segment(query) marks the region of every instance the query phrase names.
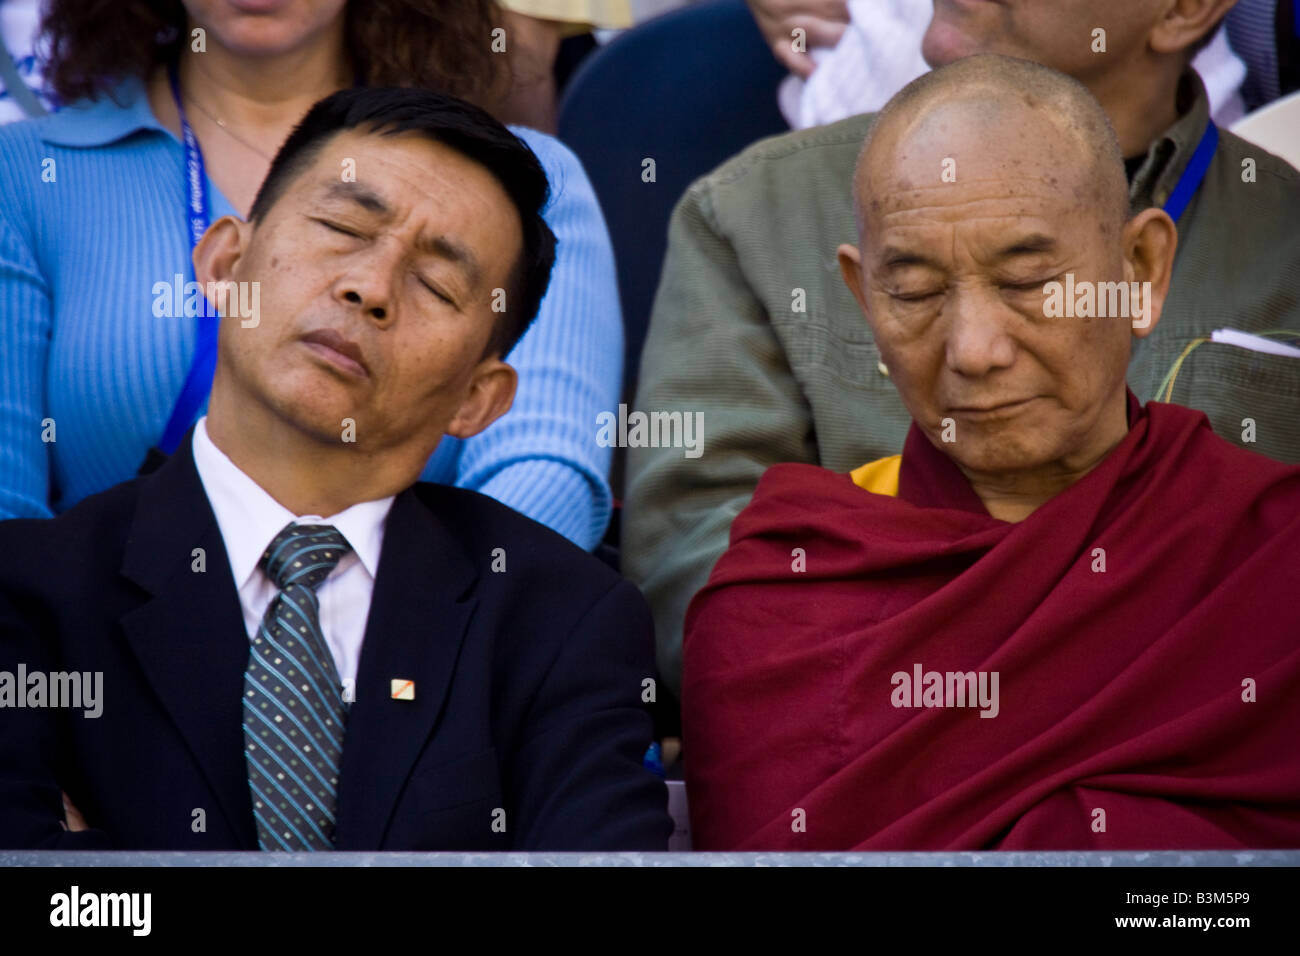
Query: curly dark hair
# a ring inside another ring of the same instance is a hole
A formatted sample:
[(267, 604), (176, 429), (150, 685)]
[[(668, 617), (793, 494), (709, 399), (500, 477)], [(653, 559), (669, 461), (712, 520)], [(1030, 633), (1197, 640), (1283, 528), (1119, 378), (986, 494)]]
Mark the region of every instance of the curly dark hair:
[[(482, 103), (502, 82), (502, 68), (489, 48), (490, 33), (500, 11), (493, 0), (349, 0), (345, 9), (347, 43), (354, 71), (359, 80), (372, 85), (425, 87)], [(129, 74), (146, 79), (156, 66), (175, 61), (186, 41), (187, 14), (181, 0), (50, 0), (41, 28), (50, 52), (45, 75), (63, 103), (98, 95)]]

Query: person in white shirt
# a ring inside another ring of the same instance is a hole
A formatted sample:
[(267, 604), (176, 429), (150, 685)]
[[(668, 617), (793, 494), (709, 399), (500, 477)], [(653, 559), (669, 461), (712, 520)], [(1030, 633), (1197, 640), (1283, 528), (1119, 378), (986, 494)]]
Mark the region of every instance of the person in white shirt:
[[(922, 0), (747, 0), (756, 21), (777, 58), (792, 71), (778, 89), (778, 105), (791, 128), (800, 129), (829, 124), (851, 116), (878, 111), (901, 87), (930, 69), (921, 53), (921, 41), (934, 15), (933, 4)], [(1229, 45), (1226, 29), (1219, 28), (1196, 55), (1192, 66), (1203, 79), (1215, 122), (1228, 127), (1245, 113), (1240, 91), (1246, 76), (1246, 66)], [(1087, 45), (1095, 42), (1090, 33), (1080, 40)]]
[(205, 416), (195, 426), (192, 449), (195, 465), (218, 524), (239, 594), (244, 623), (251, 641), (265, 613), (279, 589), (258, 566), (264, 547), (286, 524), (331, 525), (340, 531), (352, 547), (318, 589), (320, 623), (339, 675), (345, 699), (354, 691), (365, 626), (384, 536), (384, 525), (395, 496), (359, 502), (332, 516), (308, 515), (298, 516), (274, 499), (227, 457), (209, 438)]

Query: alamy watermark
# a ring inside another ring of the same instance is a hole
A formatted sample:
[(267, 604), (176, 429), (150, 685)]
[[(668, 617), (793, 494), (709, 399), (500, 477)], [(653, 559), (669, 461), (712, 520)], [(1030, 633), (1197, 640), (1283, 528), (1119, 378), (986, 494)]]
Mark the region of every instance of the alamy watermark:
[(103, 701), (102, 692), (103, 672), (59, 672), (29, 671), (24, 663), (18, 663), (16, 672), (0, 670), (0, 708), (60, 708), (83, 709), (85, 717), (92, 719), (101, 717)]
[(1151, 321), (1151, 282), (1093, 282), (1085, 280), (1076, 282), (1073, 273), (1066, 273), (1064, 283), (1055, 280), (1047, 282), (1042, 289), (1046, 298), (1043, 305), (1044, 316), (1048, 318), (1108, 318), (1112, 317), (1132, 319), (1132, 328), (1147, 328)]
[(232, 316), (240, 318), (242, 328), (256, 328), (260, 322), (260, 282), (212, 281), (204, 285), (195, 281), (185, 281), (181, 274), (174, 274), (171, 281), (157, 281), (152, 287), (153, 300), (152, 311), (155, 317), (163, 318)]
[(626, 404), (619, 404), (617, 413), (603, 410), (596, 417), (597, 430), (596, 441), (601, 447), (652, 448), (668, 447), (683, 448), (684, 458), (699, 458), (703, 451), (703, 412), (657, 411), (648, 413), (640, 411), (629, 412)]
[(995, 718), (999, 712), (999, 671), (982, 671), (952, 672), (924, 671), (921, 663), (914, 663), (912, 673), (897, 671), (891, 677), (891, 684), (895, 687), (891, 694), (891, 703), (894, 708), (980, 707), (980, 718)]
[(81, 891), (79, 885), (73, 884), (67, 893), (54, 893), (50, 899), (51, 910), (49, 920), (52, 927), (130, 927), (134, 936), (148, 936), (151, 931), (151, 892), (98, 893)]

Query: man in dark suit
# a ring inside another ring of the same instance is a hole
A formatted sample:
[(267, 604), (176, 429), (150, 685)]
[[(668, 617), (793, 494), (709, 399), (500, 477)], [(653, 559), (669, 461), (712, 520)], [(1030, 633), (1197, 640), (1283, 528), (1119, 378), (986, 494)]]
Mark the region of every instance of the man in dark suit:
[[(516, 373), (502, 360), (536, 313), (553, 263), (554, 239), (540, 215), (549, 187), (527, 146), (476, 107), (426, 91), (353, 89), (319, 102), (280, 150), (247, 222), (227, 217), (212, 225), (194, 251), (195, 274), (211, 296), (257, 306), (222, 318), (209, 410), (161, 469), (93, 497), (56, 519), (0, 523), (0, 847), (278, 850), (664, 849), (671, 827), (663, 784), (641, 765), (652, 728), (641, 699), (654, 670), (649, 614), (634, 587), (559, 535), (474, 492), (416, 482), (442, 435), (474, 435), (510, 408)], [(69, 708), (69, 687), (103, 687), (94, 707)]]

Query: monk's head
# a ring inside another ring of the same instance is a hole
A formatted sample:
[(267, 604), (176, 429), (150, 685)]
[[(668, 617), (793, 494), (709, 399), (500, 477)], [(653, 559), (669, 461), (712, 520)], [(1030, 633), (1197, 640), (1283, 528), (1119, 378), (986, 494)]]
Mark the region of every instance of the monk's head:
[[(997, 55), (979, 55), (933, 70), (906, 87), (880, 112), (861, 151), (853, 185), (860, 246), (840, 246), (840, 267), (873, 332), (884, 364), (918, 427), (969, 474), (999, 479), (1040, 472), (1060, 474), (1086, 471), (1119, 441), (1126, 430), (1126, 371), (1133, 339), (1154, 329), (1167, 290), (1176, 239), (1172, 220), (1158, 208), (1130, 215), (1125, 171), (1114, 133), (1098, 103), (1077, 81), (1040, 65)], [(1089, 307), (1078, 298), (1090, 282), (1104, 300)], [(1141, 296), (1118, 301), (1136, 283)]]

